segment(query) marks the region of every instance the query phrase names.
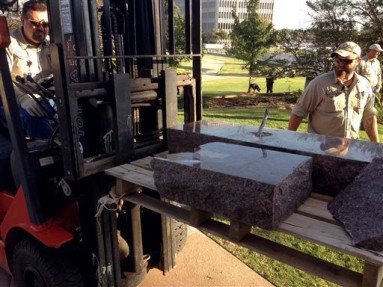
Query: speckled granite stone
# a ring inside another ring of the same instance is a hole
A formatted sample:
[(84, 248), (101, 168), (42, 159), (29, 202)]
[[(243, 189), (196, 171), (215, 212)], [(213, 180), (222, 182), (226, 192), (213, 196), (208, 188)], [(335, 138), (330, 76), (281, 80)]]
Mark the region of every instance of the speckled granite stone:
[(362, 170), (355, 180), (342, 191), (329, 203), (328, 208), (335, 218), (342, 222), (347, 232), (350, 234), (353, 244), (377, 251), (383, 251), (383, 162), (383, 158), (376, 158)]
[(273, 151), (268, 150), (216, 142), (202, 145), (198, 151), (172, 154), (162, 154), (152, 160), (151, 164), (153, 168), (155, 184), (161, 196), (169, 199), (237, 221), (267, 229), (274, 229), (296, 209), (311, 193), (311, 158), (304, 156)]
[(266, 128), (264, 136), (257, 136), (256, 133), (259, 127), (246, 125), (207, 120), (200, 121), (186, 124), (168, 130), (168, 149), (170, 153), (183, 152), (191, 152), (200, 145), (210, 142), (223, 142), (267, 149), (309, 156), (313, 157), (313, 191), (319, 193), (335, 196), (350, 183), (361, 170), (374, 158), (383, 156), (383, 145), (367, 141), (349, 140), (333, 137), (315, 134), (289, 131), (285, 130)]

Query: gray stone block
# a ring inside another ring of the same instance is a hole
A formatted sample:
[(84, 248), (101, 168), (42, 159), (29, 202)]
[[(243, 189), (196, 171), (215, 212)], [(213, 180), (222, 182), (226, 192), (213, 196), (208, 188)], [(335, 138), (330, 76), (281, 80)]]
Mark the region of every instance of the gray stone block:
[(267, 229), (274, 229), (296, 209), (310, 194), (312, 186), (311, 181), (311, 169), (312, 161), (310, 157), (238, 145), (214, 142), (202, 145), (198, 151), (172, 154), (163, 154), (159, 157), (154, 158), (151, 163), (154, 171), (154, 178), (156, 186), (161, 196), (195, 208), (226, 217), (233, 220)]
[(201, 145), (210, 142), (223, 142), (291, 153), (309, 156), (313, 157), (313, 192), (335, 196), (348, 185), (373, 158), (379, 157), (383, 156), (383, 144), (365, 141), (351, 140), (345, 140), (340, 138), (308, 133), (295, 132), (284, 130), (265, 128), (265, 133), (262, 137), (255, 134), (259, 127), (214, 121), (203, 120), (196, 122), (190, 123), (179, 126), (177, 128), (168, 130), (168, 149), (170, 153), (183, 152), (189, 152)]
[(335, 218), (342, 222), (346, 230), (351, 237), (353, 244), (359, 246), (378, 251), (383, 251), (383, 171), (383, 158), (376, 158), (362, 170), (360, 174), (343, 190), (329, 203), (328, 208)]

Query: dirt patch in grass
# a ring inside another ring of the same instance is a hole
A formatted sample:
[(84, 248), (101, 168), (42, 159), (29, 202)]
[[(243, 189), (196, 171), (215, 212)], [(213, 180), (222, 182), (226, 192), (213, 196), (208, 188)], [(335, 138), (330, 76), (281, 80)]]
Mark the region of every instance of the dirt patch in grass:
[(291, 110), (296, 102), (298, 96), (291, 94), (265, 94), (259, 93), (255, 94), (253, 93), (251, 94), (237, 94), (221, 96), (210, 97), (206, 99), (204, 104), (204, 108), (229, 108), (242, 107), (240, 108), (249, 107), (266, 107), (282, 109), (287, 109)]

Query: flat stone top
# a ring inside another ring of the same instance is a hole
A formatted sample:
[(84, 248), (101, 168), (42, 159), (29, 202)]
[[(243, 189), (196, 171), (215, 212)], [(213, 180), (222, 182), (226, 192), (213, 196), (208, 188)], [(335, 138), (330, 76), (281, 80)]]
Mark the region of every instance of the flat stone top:
[(279, 183), (293, 172), (297, 166), (311, 159), (310, 157), (256, 148), (217, 142), (213, 142), (207, 144), (201, 145), (199, 150), (193, 153), (189, 152), (182, 153), (168, 154), (164, 153), (159, 155), (163, 158), (170, 161), (189, 166), (197, 167), (204, 170), (208, 170), (225, 174), (253, 180), (274, 185)]
[(298, 152), (301, 154), (311, 154), (326, 155), (364, 162), (370, 162), (377, 157), (383, 157), (383, 144), (381, 144), (365, 141), (353, 140), (334, 137), (315, 134), (305, 132), (303, 133), (277, 129), (265, 128), (262, 136), (257, 135), (258, 126), (250, 126), (224, 122), (203, 120), (196, 122), (190, 123), (178, 126), (175, 130), (202, 134), (230, 139), (254, 144), (255, 146), (269, 148), (276, 150), (291, 152)]

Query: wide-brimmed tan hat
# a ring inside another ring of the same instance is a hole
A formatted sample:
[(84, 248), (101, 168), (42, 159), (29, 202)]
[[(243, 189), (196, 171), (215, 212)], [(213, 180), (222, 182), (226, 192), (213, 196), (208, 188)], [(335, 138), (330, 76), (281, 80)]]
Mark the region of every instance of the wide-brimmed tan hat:
[(374, 50), (380, 52), (382, 52), (383, 50), (379, 44), (372, 44), (369, 48), (369, 50)]
[(351, 55), (355, 55), (359, 57), (361, 56), (361, 49), (359, 45), (353, 42), (349, 41), (350, 42), (345, 42), (339, 45), (337, 49), (331, 54), (331, 57), (334, 57), (335, 55), (339, 55), (343, 57), (348, 57)]

